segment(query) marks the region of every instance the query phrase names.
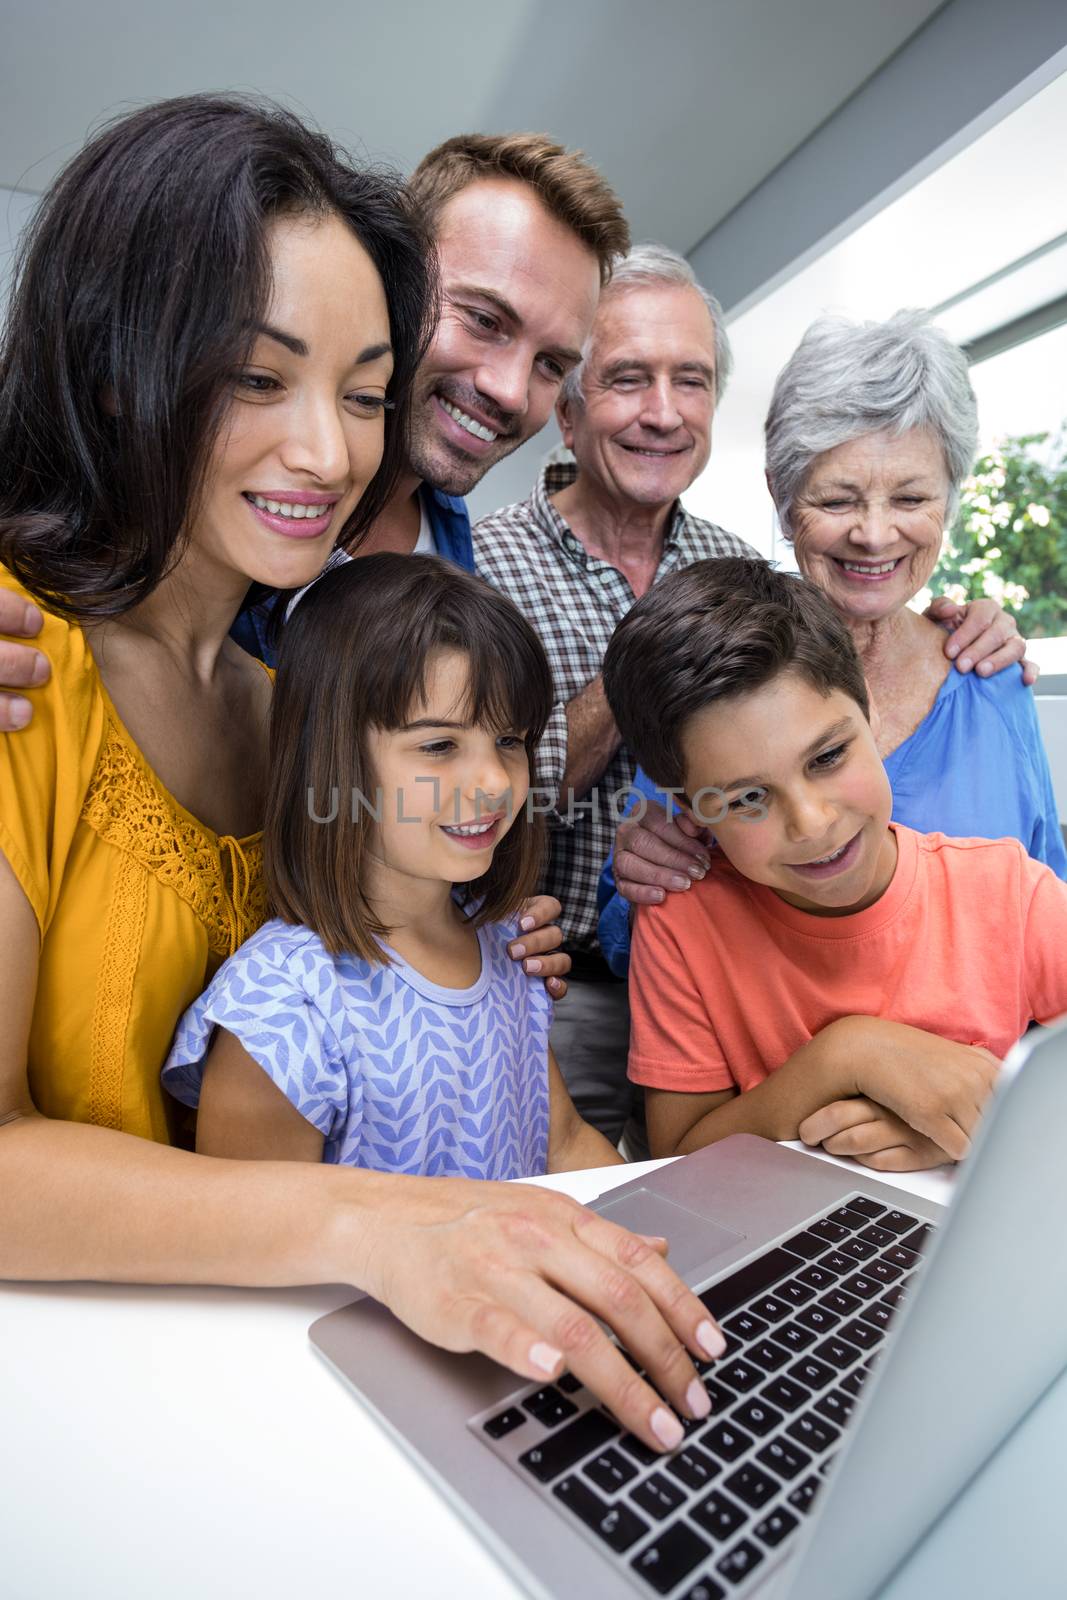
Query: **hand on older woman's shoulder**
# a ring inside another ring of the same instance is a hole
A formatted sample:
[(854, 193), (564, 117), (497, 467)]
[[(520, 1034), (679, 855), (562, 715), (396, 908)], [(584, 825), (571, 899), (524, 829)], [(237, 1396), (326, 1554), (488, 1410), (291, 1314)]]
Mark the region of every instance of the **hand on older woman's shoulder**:
[(982, 598), (960, 605), (946, 596), (939, 596), (933, 600), (924, 614), (949, 632), (944, 648), (945, 653), (963, 674), (975, 669), (982, 677), (991, 676), (1021, 661), (1024, 683), (1032, 687), (1038, 678), (1040, 670), (1036, 663), (1025, 657), (1026, 642), (1020, 634), (1014, 616), (990, 598)]

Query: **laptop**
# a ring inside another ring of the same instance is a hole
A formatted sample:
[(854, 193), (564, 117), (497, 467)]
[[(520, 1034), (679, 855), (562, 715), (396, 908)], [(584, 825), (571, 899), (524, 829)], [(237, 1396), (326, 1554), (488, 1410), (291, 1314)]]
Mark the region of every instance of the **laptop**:
[(531, 1595), (547, 1600), (622, 1600), (660, 1595), (676, 1600), (861, 1600), (874, 1594), (1067, 1363), (1067, 1271), (1062, 1250), (1063, 1142), (1067, 1126), (1067, 1022), (1031, 1032), (1009, 1057), (948, 1211), (867, 1176), (749, 1136), (734, 1136), (608, 1192), (594, 1208), (635, 1230), (669, 1236), (673, 1262), (722, 1324), (730, 1343), (723, 1359), (700, 1367), (714, 1407), (670, 1456), (652, 1456), (568, 1373), (552, 1384), (525, 1383), (482, 1356), (449, 1354), (427, 1345), (367, 1297), (314, 1323), (312, 1343)]

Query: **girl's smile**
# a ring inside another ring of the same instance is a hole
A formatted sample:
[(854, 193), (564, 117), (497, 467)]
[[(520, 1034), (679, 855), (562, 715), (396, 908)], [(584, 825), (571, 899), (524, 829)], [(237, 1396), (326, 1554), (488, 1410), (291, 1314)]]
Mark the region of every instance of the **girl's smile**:
[(497, 812), (491, 817), (457, 825), (441, 824), (441, 830), (460, 847), (472, 851), (491, 850), (503, 835), (500, 823), (504, 819), (505, 812)]
[(461, 650), (439, 649), (428, 662), (423, 702), (410, 708), (404, 727), (392, 729), (373, 728), (368, 732), (367, 753), (383, 803), (372, 846), (374, 884), (367, 898), (409, 907), (426, 897), (448, 900), (453, 885), (475, 881), (488, 870), (493, 852), (523, 811), (529, 785), (529, 763), (522, 730), (497, 730), (469, 721), (470, 659)]

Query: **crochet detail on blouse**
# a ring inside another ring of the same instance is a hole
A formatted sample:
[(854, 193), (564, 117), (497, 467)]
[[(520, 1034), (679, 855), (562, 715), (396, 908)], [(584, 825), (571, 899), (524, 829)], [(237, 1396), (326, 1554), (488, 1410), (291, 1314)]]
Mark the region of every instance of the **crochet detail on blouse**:
[(102, 1126), (122, 1130), (123, 1065), (127, 1054), (127, 1034), (143, 936), (147, 901), (147, 878), (132, 855), (122, 855), (116, 891), (111, 903), (102, 955), (100, 978), (90, 1033), (89, 1088), (89, 1122)]
[(230, 836), (217, 836), (190, 817), (180, 814), (168, 792), (144, 770), (109, 714), (101, 752), (82, 811), (83, 820), (106, 842), (129, 855), (188, 904), (205, 928), (212, 955), (222, 958), (230, 955), (266, 918), (266, 895), (262, 872), (262, 845), (258, 839), (244, 845)]

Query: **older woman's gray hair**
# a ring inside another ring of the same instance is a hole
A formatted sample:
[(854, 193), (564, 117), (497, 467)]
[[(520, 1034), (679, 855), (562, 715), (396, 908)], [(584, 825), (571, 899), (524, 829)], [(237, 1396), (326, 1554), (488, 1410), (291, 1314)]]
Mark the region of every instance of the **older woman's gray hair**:
[(765, 425), (766, 470), (783, 532), (791, 535), (793, 509), (817, 456), (869, 433), (883, 431), (898, 435), (914, 428), (928, 429), (941, 444), (950, 485), (945, 524), (950, 525), (958, 505), (960, 488), (973, 463), (978, 437), (977, 409), (964, 352), (929, 321), (928, 312), (900, 311), (884, 322), (855, 323), (839, 317), (825, 317), (812, 324), (777, 379)]
[[(725, 327), (723, 310), (717, 299), (699, 283), (688, 260), (665, 246), (654, 242), (644, 242), (637, 245), (614, 266), (610, 280), (601, 293), (600, 306), (604, 305), (611, 295), (638, 287), (681, 287), (695, 289), (709, 311), (714, 330), (715, 400), (720, 401), (732, 368), (732, 353)], [(562, 395), (571, 402), (583, 403), (582, 374), (592, 343), (592, 335), (584, 347), (582, 362), (567, 374), (562, 387)]]

